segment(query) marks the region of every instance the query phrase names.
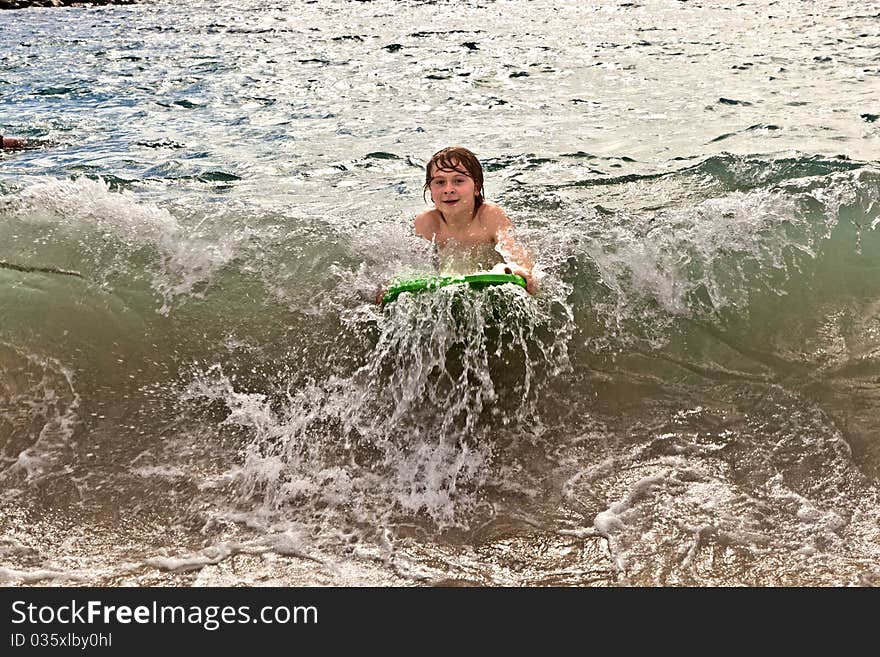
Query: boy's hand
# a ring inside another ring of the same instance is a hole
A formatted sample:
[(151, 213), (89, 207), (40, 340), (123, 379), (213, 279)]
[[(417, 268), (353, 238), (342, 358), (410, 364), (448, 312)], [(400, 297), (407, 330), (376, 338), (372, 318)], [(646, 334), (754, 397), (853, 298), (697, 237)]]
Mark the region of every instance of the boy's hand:
[(537, 293), (537, 283), (531, 271), (530, 270), (515, 263), (508, 263), (499, 263), (492, 268), (492, 273), (501, 273), (518, 275), (525, 279), (526, 283), (526, 291), (533, 296)]

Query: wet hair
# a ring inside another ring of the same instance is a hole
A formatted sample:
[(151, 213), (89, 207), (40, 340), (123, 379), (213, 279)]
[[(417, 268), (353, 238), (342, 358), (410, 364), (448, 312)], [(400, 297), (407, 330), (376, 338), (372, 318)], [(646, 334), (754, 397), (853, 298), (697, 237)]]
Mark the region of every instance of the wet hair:
[(431, 157), (426, 166), (426, 177), (423, 192), (423, 199), (428, 192), (432, 178), (432, 167), (438, 170), (454, 170), (466, 174), (474, 180), (475, 186), (479, 191), (475, 197), (475, 211), (483, 202), (483, 172), (481, 164), (475, 155), (469, 150), (460, 146), (451, 146), (437, 152)]

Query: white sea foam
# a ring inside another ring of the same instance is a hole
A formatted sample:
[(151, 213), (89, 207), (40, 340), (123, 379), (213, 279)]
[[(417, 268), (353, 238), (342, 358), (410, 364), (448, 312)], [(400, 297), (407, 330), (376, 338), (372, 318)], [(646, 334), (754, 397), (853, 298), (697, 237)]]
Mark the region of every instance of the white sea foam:
[(88, 266), (80, 267), (86, 278), (112, 288), (112, 278), (123, 271), (135, 279), (143, 273), (131, 267), (136, 253), (145, 248), (155, 250), (154, 260), (145, 264), (151, 270), (151, 285), (162, 301), (160, 314), (167, 314), (178, 297), (196, 294), (198, 289), (232, 261), (241, 247), (252, 239), (254, 233), (246, 228), (220, 234), (209, 234), (182, 224), (169, 209), (141, 199), (129, 190), (113, 191), (107, 182), (85, 178), (69, 180), (48, 179), (31, 184), (12, 197), (4, 198), (3, 211), (24, 223), (62, 232), (61, 240), (77, 240), (83, 250), (82, 257), (95, 260)]
[(23, 475), (26, 482), (34, 482), (51, 475), (57, 475), (66, 468), (67, 454), (73, 433), (79, 421), (80, 396), (75, 387), (73, 372), (56, 359), (25, 352), (0, 342), (0, 409), (14, 434), (4, 437), (9, 446), (17, 446), (19, 450), (14, 460), (5, 467), (0, 475), (3, 479)]

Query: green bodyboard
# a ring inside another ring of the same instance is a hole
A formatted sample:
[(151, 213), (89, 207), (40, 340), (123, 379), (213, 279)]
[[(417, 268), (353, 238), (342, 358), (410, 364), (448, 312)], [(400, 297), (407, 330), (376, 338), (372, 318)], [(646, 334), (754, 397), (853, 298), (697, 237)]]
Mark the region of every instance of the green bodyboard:
[(459, 284), (466, 284), (475, 289), (482, 289), (489, 286), (510, 283), (526, 288), (526, 282), (524, 278), (515, 274), (491, 273), (485, 271), (466, 275), (439, 275), (408, 279), (398, 279), (393, 281), (383, 296), (382, 303), (386, 304), (395, 301), (399, 295), (405, 292), (414, 293), (433, 290), (450, 285)]

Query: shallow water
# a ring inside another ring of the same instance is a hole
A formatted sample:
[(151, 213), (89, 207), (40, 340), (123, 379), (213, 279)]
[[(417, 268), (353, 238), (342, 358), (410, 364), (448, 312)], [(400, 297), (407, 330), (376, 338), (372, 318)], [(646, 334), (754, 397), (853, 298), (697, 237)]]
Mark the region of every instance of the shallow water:
[[(0, 12), (0, 131), (29, 138), (38, 148), (0, 154), (0, 580), (7, 585), (157, 584), (230, 585), (875, 585), (880, 577), (877, 410), (880, 405), (880, 89), (878, 3), (848, 2), (806, 10), (801, 2), (689, 3), (515, 2), (220, 2)], [(485, 164), (487, 197), (503, 206), (538, 259), (542, 291), (535, 299), (512, 287), (404, 296), (383, 310), (371, 303), (377, 285), (393, 276), (430, 272), (431, 253), (409, 230), (422, 208), (423, 162), (438, 148), (455, 143), (471, 147)]]

